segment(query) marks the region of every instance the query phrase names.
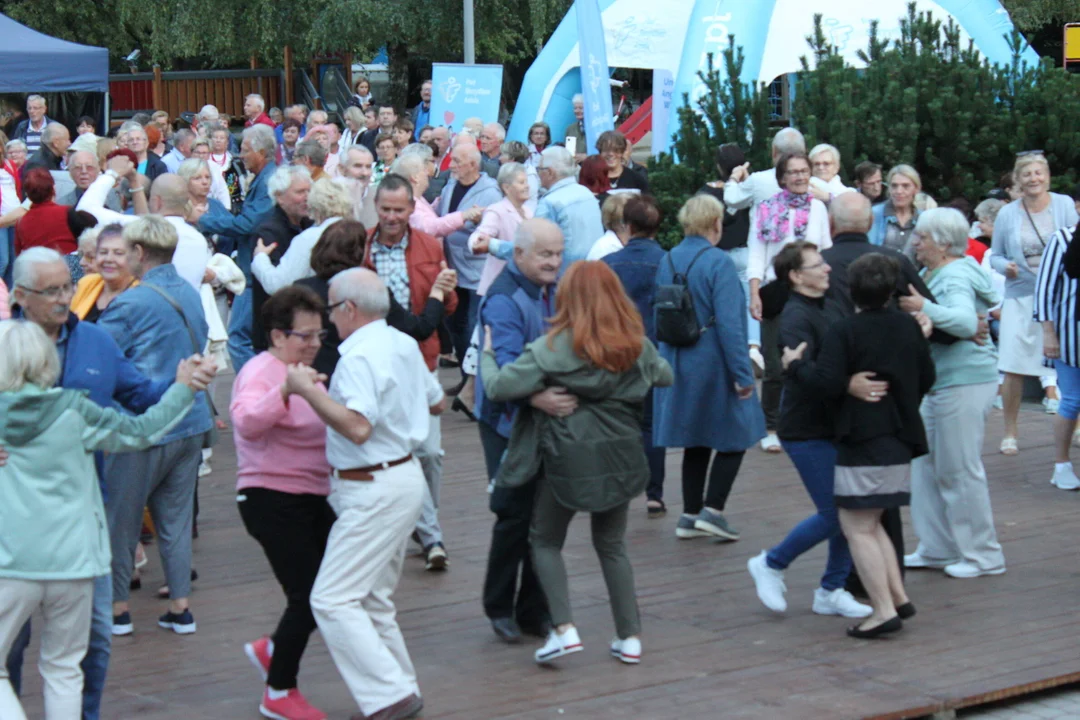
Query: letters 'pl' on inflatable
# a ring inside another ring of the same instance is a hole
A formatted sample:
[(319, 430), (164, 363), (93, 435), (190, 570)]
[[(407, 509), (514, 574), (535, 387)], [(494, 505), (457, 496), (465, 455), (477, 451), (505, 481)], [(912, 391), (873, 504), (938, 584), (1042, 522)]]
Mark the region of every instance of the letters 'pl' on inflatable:
[[(800, 57), (811, 53), (805, 38), (813, 33), (813, 15), (821, 13), (826, 36), (851, 65), (861, 65), (856, 53), (867, 48), (871, 21), (877, 20), (879, 40), (898, 39), (900, 18), (907, 16), (909, 0), (724, 0), (599, 0), (603, 21), (608, 65), (612, 68), (661, 69), (669, 71), (675, 79), (673, 115), (686, 92), (693, 99), (703, 91), (697, 72), (704, 69), (709, 52), (718, 60), (732, 34), (745, 53), (742, 82), (772, 82), (776, 77), (800, 70)], [(551, 125), (554, 142), (562, 141), (564, 129), (573, 122), (572, 97), (581, 90), (577, 14), (571, 8), (526, 74), (508, 137), (526, 142), (529, 125), (542, 120)], [(1012, 21), (998, 0), (915, 0), (916, 12), (931, 11), (937, 19), (953, 18), (961, 29), (961, 41), (973, 40), (977, 49), (992, 63), (1008, 64), (1013, 57), (1005, 38), (1013, 29)], [(1023, 60), (1033, 64), (1039, 60), (1034, 51), (1026, 47)], [(678, 126), (674, 117), (668, 127)]]

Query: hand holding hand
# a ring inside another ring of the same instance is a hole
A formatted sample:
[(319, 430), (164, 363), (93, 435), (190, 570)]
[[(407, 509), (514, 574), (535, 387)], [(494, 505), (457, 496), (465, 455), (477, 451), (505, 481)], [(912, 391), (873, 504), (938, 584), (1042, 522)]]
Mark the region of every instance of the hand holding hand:
[(473, 254), (484, 254), (490, 252), (490, 236), (484, 233), (479, 233), (477, 239), (473, 246), (472, 251)]
[(553, 417), (565, 417), (571, 415), (577, 408), (578, 402), (576, 397), (565, 388), (559, 387), (550, 387), (545, 390), (535, 394), (530, 399), (530, 405)]
[(263, 240), (261, 237), (257, 239), (257, 244), (254, 250), (255, 255), (263, 254), (270, 255), (277, 247), (277, 243), (271, 243), (269, 246), (265, 245)]
[(908, 295), (901, 295), (899, 298), (899, 306), (904, 312), (913, 313), (922, 311), (926, 299), (921, 296), (916, 288), (912, 284), (908, 284)]
[(197, 355), (179, 361), (177, 368), (175, 381), (188, 387), (194, 392), (199, 392), (205, 390), (208, 385), (195, 378), (198, 367)]
[(788, 347), (784, 347), (781, 360), (783, 369), (786, 371), (793, 362), (803, 359), (803, 355), (807, 347), (807, 342), (803, 341), (794, 350)]
[(301, 364), (293, 364), (288, 366), (286, 379), (282, 390), (286, 395), (295, 394), (302, 396), (315, 390), (318, 382), (326, 382), (326, 375), (318, 372), (312, 367)]
[(878, 402), (887, 395), (889, 386), (887, 381), (872, 380), (877, 375), (869, 370), (854, 374), (849, 381), (848, 393), (854, 397), (865, 402)]
[(123, 155), (117, 155), (107, 161), (107, 170), (113, 170), (118, 176), (122, 178), (126, 177), (132, 179), (135, 174), (136, 166), (131, 160)]
[(474, 223), (480, 220), (485, 209), (484, 207), (475, 206), (463, 212), (463, 214), (465, 221)]

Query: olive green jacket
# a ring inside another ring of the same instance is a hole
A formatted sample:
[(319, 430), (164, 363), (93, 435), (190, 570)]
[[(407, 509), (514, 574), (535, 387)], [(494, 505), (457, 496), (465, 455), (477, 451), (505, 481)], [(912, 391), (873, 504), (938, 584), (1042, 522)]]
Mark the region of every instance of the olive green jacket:
[(574, 354), (569, 332), (556, 335), (551, 348), (545, 335), (528, 345), (518, 360), (499, 368), (490, 349), (482, 354), (480, 368), (486, 396), (496, 401), (521, 400), (552, 386), (565, 387), (578, 398), (578, 409), (566, 418), (552, 417), (526, 404), (521, 408), (512, 427), (507, 454), (501, 464), (496, 482), (503, 487), (519, 487), (543, 473), (559, 503), (568, 508), (588, 512), (603, 512), (628, 501), (643, 491), (650, 475), (642, 441), (642, 412), (645, 398), (653, 385), (666, 386), (673, 384), (673, 371), (649, 340), (645, 338), (641, 354), (632, 369), (619, 374), (600, 369)]

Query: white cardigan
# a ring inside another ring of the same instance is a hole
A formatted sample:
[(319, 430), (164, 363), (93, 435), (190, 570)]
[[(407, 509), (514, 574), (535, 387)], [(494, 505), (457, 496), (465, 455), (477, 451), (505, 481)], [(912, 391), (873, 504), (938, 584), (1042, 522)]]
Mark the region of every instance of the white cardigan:
[[(795, 240), (794, 231), (794, 210), (789, 213), (789, 233), (783, 242), (766, 243), (761, 240), (757, 224), (757, 214), (756, 209), (751, 211), (751, 222), (748, 238), (748, 257), (747, 274), (748, 280), (759, 279), (763, 285), (776, 279), (773, 261), (782, 248)], [(820, 200), (812, 199), (806, 235), (805, 239), (823, 250), (832, 246), (827, 207)]]

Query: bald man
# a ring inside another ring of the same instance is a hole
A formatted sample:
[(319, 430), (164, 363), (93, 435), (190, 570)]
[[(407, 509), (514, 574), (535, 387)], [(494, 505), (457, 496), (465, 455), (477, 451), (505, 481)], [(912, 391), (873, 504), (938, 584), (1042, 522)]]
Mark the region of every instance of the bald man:
[[(72, 189), (56, 198), (56, 203), (61, 205), (76, 206), (92, 183), (100, 176), (100, 169), (96, 155), (85, 151), (78, 151), (71, 154), (68, 158), (68, 172), (74, 184)], [(111, 189), (104, 202), (105, 207), (116, 212), (120, 212), (122, 208), (119, 196), (115, 189)]]

